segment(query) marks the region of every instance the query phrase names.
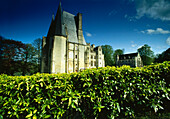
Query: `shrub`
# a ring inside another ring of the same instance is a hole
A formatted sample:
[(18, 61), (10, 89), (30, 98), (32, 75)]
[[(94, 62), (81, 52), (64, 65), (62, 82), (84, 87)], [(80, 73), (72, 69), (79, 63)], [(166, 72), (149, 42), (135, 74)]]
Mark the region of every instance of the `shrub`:
[(129, 66), (115, 67), (107, 67), (95, 69), (87, 69), (83, 71), (78, 73), (62, 74), (37, 74), (30, 76), (14, 76), (0, 75), (0, 117), (5, 118), (34, 118), (32, 119), (41, 118), (108, 118), (117, 118), (115, 117), (123, 118), (127, 117), (132, 118), (136, 117), (139, 113), (144, 114), (147, 112), (157, 112), (161, 109), (164, 110), (168, 110), (168, 106), (170, 86), (169, 82), (170, 76), (170, 62), (164, 62), (164, 63), (152, 65), (146, 67), (140, 68), (130, 68)]

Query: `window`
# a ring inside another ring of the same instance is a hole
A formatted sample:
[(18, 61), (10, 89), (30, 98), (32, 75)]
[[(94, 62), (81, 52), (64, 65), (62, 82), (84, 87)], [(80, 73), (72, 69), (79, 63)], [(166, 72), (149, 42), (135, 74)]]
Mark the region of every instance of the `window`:
[(91, 54), (91, 59), (93, 59), (93, 56)]
[(77, 55), (75, 55), (76, 60), (77, 59)]
[(91, 61), (91, 66), (93, 66), (93, 61)]
[(96, 61), (94, 61), (94, 66), (96, 66)]

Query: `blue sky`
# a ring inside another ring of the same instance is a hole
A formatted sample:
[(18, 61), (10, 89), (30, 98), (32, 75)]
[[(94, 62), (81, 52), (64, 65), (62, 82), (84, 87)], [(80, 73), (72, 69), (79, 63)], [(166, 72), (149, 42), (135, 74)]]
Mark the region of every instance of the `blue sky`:
[[(138, 48), (147, 43), (151, 47), (155, 54), (160, 53), (164, 51), (170, 47), (170, 0), (61, 0), (62, 4), (62, 8), (66, 11), (71, 13), (75, 15), (79, 12), (83, 14), (83, 31), (85, 38), (86, 42), (97, 45), (111, 45), (115, 51), (118, 48), (125, 50), (125, 53), (129, 53), (136, 52)], [(52, 19), (52, 14), (56, 14), (60, 0), (0, 0), (0, 35), (6, 38), (8, 38), (21, 41), (25, 43), (31, 43), (37, 38), (41, 38), (44, 36), (46, 36)]]

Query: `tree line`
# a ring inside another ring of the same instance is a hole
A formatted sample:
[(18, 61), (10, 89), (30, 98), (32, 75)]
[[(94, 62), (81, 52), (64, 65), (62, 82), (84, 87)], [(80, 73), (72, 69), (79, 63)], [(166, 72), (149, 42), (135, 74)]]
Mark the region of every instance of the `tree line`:
[[(164, 61), (170, 61), (170, 48), (169, 48), (165, 51), (160, 54), (156, 54), (155, 56), (153, 51), (152, 51), (150, 46), (146, 44), (141, 47), (137, 49), (137, 53), (138, 51), (142, 59), (144, 65), (149, 65), (153, 63), (162, 63)], [(124, 49), (117, 49), (114, 51), (112, 47), (113, 46), (107, 45), (102, 45), (102, 49), (104, 56), (105, 62), (105, 66), (116, 66), (116, 57), (117, 55), (121, 55), (124, 54)]]
[(42, 39), (39, 38), (34, 40), (33, 43), (29, 44), (22, 43), (21, 41), (11, 40), (13, 39), (7, 39), (1, 36), (0, 37), (0, 66), (1, 66), (0, 70), (0, 74), (5, 73), (3, 74), (14, 75), (31, 75), (35, 73), (40, 72), (40, 65), (41, 49), (41, 45)]
[[(0, 70), (0, 74), (5, 73), (3, 74), (14, 75), (30, 75), (40, 72), (40, 65), (41, 51), (41, 47), (42, 39), (40, 38), (34, 40), (33, 43), (27, 44), (23, 43), (20, 41), (13, 40), (11, 39), (7, 39), (1, 36), (0, 37), (0, 66), (1, 66)], [(144, 65), (149, 65), (152, 63), (160, 63), (164, 61), (170, 61), (170, 48), (160, 54), (154, 55), (154, 53), (149, 45), (146, 44), (141, 47), (137, 49), (142, 59)], [(119, 49), (113, 50), (112, 46), (108, 45), (102, 45), (102, 49), (104, 56), (105, 62), (105, 66), (116, 66), (116, 56), (124, 54), (124, 49)]]

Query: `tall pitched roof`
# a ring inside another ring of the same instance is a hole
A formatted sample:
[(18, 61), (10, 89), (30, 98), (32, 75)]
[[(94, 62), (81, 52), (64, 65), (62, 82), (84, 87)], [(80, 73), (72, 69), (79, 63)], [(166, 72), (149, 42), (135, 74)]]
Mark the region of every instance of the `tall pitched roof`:
[(63, 13), (61, 5), (61, 1), (60, 3), (57, 11), (56, 17), (55, 15), (55, 19), (52, 19), (52, 20), (48, 34), (48, 36), (52, 36), (57, 35), (62, 36), (66, 36), (65, 27), (63, 19)]
[[(72, 14), (65, 11), (62, 11), (61, 2), (60, 2), (57, 12), (56, 16), (54, 20), (52, 20), (49, 31), (47, 37), (50, 36), (58, 35), (61, 36), (67, 36), (69, 42), (78, 43), (79, 43), (78, 39), (77, 30), (78, 32), (76, 24), (75, 15)], [(86, 45), (86, 43), (84, 37), (83, 38), (83, 44)]]
[(71, 42), (78, 43), (77, 31), (75, 19), (75, 15), (72, 14), (65, 11), (63, 11), (63, 18), (66, 29), (68, 41)]

